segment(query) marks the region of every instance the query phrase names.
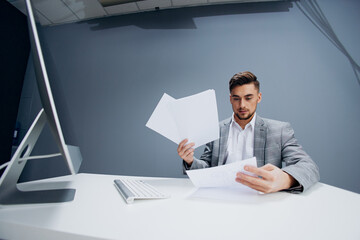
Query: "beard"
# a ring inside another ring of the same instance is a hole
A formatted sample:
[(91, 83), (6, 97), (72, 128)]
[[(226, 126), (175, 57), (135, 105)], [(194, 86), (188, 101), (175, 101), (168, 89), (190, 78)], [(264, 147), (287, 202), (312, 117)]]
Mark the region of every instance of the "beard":
[(240, 120), (248, 120), (252, 118), (255, 112), (255, 111), (246, 115), (241, 116), (238, 112), (235, 113), (236, 117)]

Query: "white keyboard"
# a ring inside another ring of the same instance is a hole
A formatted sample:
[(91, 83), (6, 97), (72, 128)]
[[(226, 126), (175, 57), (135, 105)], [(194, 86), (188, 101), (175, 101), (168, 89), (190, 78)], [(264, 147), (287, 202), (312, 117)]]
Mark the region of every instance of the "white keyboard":
[(159, 199), (166, 198), (170, 197), (170, 196), (157, 190), (156, 188), (145, 182), (141, 180), (137, 180), (128, 178), (120, 178), (122, 179), (118, 179), (114, 180), (115, 185), (125, 200), (127, 204), (133, 203), (134, 200), (139, 199)]

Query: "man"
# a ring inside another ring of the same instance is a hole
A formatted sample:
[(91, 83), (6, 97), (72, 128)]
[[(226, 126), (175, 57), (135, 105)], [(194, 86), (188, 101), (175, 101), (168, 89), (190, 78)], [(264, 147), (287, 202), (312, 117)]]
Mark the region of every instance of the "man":
[(238, 182), (264, 193), (268, 193), (280, 191), (299, 192), (305, 191), (319, 180), (319, 172), (317, 166), (297, 142), (294, 136), (294, 132), (289, 123), (262, 118), (256, 115), (257, 104), (261, 102), (262, 96), (259, 87), (259, 83), (256, 76), (250, 72), (246, 71), (235, 74), (229, 81), (230, 101), (233, 111), (232, 117), (220, 122), (220, 138), (207, 144), (204, 151), (200, 159), (194, 157), (193, 143), (187, 143), (187, 139), (183, 140), (179, 145), (177, 150), (179, 155), (183, 160), (185, 169), (194, 169), (218, 166), (232, 162), (241, 160), (256, 156), (258, 167), (249, 166), (245, 166), (245, 170), (254, 174), (258, 177), (248, 175), (238, 172), (233, 178)]

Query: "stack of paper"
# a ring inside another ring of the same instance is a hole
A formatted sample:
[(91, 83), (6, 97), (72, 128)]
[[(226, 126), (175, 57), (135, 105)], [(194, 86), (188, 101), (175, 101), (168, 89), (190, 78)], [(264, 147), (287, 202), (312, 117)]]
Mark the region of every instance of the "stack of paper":
[(146, 126), (174, 142), (178, 144), (186, 138), (191, 142), (195, 143), (194, 149), (195, 148), (219, 138), (219, 130), (218, 115), (216, 99), (214, 90), (209, 90), (190, 96), (179, 99), (175, 99), (165, 93), (164, 94), (156, 107), (150, 118), (146, 124)]
[(204, 187), (210, 188), (229, 187), (238, 187), (243, 188), (243, 187), (247, 188), (246, 186), (239, 183), (235, 181), (236, 176), (237, 172), (241, 172), (252, 176), (256, 176), (251, 173), (244, 170), (244, 166), (248, 165), (257, 167), (256, 157), (251, 158), (247, 159), (228, 164), (215, 167), (199, 169), (185, 171), (194, 185), (199, 188)]

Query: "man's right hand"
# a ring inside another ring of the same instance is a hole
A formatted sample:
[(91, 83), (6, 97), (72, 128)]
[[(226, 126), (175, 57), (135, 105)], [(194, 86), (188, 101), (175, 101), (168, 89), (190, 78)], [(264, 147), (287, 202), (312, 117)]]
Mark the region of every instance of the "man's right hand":
[(194, 159), (193, 157), (194, 153), (194, 148), (191, 148), (196, 144), (192, 143), (186, 144), (188, 141), (188, 139), (185, 139), (179, 143), (177, 150), (178, 154), (188, 165), (191, 165)]

